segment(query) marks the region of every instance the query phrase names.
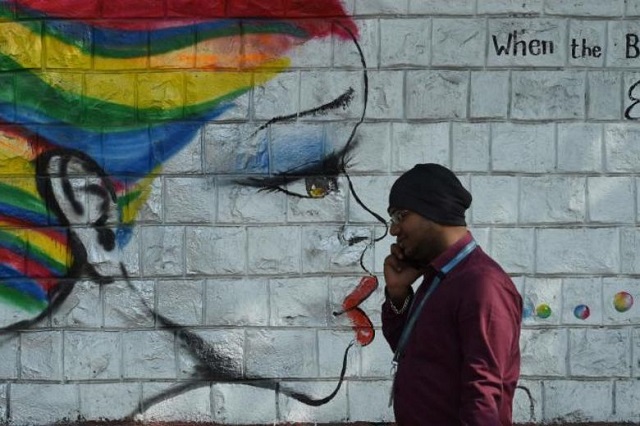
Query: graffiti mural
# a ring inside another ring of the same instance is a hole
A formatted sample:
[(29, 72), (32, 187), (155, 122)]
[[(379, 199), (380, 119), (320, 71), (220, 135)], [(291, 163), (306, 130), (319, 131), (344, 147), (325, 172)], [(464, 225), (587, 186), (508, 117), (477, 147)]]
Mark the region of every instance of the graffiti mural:
[[(53, 313), (73, 291), (77, 280), (86, 278), (101, 286), (130, 277), (117, 253), (131, 241), (137, 217), (150, 196), (154, 180), (160, 176), (164, 165), (199, 138), (207, 124), (244, 117), (256, 89), (273, 90), (272, 97), (288, 96), (282, 80), (305, 45), (320, 44), (343, 46), (357, 57), (353, 71), (345, 74), (342, 90), (316, 93), (290, 110), (273, 111), (269, 119), (251, 120), (238, 146), (221, 148), (211, 172), (233, 176), (234, 182), (257, 191), (278, 192), (294, 198), (322, 198), (339, 189), (338, 176), (344, 176), (355, 201), (384, 224), (384, 220), (364, 205), (356, 194), (348, 174), (349, 160), (357, 148), (356, 131), (366, 112), (368, 85), (365, 59), (358, 43), (358, 29), (339, 0), (321, 2), (256, 0), (222, 1), (200, 0), (134, 1), (17, 0), (0, 2), (0, 292), (0, 332), (7, 334), (33, 327)], [(198, 376), (146, 400), (146, 406), (214, 380), (243, 380), (242, 373), (207, 341), (146, 305), (147, 313), (170, 333), (175, 333), (197, 362)], [(359, 305), (377, 288), (377, 280), (363, 264), (364, 249), (359, 260), (365, 275), (333, 315), (346, 315), (354, 326), (354, 343), (367, 346), (374, 338), (373, 324)], [(332, 399), (339, 389), (321, 400), (280, 388), (276, 381), (257, 380), (252, 385), (277, 390), (309, 405), (320, 405)], [(333, 116), (350, 118), (351, 126), (331, 133), (312, 119)], [(348, 245), (361, 244), (365, 249), (375, 242), (362, 236), (349, 239)], [(91, 259), (95, 256), (113, 260), (111, 267)], [(341, 379), (343, 375), (350, 345), (345, 350)], [(275, 126), (287, 125), (285, 131), (273, 131)], [(131, 284), (132, 293), (141, 297)]]

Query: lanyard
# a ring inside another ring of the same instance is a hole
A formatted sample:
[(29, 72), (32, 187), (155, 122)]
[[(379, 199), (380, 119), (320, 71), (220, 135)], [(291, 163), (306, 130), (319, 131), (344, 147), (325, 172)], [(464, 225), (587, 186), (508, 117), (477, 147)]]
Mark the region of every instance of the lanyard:
[(409, 313), (409, 319), (406, 324), (400, 337), (398, 346), (394, 354), (391, 371), (393, 381), (391, 395), (389, 406), (391, 406), (393, 399), (393, 393), (395, 378), (395, 374), (401, 356), (408, 341), (410, 335), (427, 300), (436, 289), (444, 277), (472, 252), (477, 246), (476, 240), (472, 240), (456, 254), (454, 258), (450, 260), (447, 264), (443, 266), (441, 270), (433, 280), (425, 295), (423, 296), (418, 305), (412, 304)]

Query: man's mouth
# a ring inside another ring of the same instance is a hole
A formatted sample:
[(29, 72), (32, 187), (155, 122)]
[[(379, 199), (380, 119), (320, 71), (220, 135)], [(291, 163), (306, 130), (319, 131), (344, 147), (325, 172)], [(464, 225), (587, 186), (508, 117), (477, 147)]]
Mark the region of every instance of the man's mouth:
[(362, 278), (354, 290), (346, 296), (342, 303), (342, 310), (333, 313), (335, 317), (346, 313), (352, 325), (352, 328), (356, 334), (356, 340), (361, 346), (365, 346), (371, 343), (375, 337), (375, 333), (372, 322), (364, 311), (358, 307), (363, 302), (378, 288), (378, 280), (376, 276), (370, 275)]

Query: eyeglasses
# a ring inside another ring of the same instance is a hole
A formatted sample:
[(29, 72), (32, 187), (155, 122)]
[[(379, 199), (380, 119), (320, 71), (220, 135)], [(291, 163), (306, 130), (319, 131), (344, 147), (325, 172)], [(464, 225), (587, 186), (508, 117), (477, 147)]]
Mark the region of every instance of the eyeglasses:
[(388, 222), (388, 226), (398, 225), (402, 222), (403, 218), (410, 212), (407, 210), (396, 210), (390, 214), (390, 218)]

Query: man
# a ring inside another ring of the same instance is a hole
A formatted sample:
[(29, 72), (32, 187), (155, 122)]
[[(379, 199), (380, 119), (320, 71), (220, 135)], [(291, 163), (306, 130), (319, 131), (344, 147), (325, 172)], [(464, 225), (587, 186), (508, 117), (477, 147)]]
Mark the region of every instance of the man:
[[(396, 239), (384, 264), (386, 302), (382, 306), (383, 332), (394, 353), (394, 371), (397, 366), (392, 394), (396, 420), (399, 425), (512, 425), (512, 401), (518, 378), (520, 361), (519, 340), (522, 311), (522, 300), (508, 275), (475, 242), (466, 227), (465, 213), (472, 201), (471, 195), (449, 169), (436, 164), (419, 164), (398, 178), (392, 187), (389, 198), (390, 232)], [(415, 293), (411, 286), (421, 275), (424, 279)]]

